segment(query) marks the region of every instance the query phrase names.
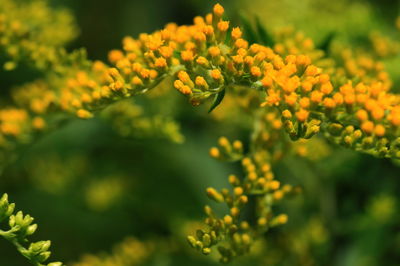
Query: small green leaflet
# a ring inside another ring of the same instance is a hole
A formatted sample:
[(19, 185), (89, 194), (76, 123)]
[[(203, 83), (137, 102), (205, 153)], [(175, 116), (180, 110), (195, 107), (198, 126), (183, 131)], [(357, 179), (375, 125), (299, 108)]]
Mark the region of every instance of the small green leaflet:
[(225, 95), (225, 89), (222, 89), (221, 91), (216, 94), (213, 102), (209, 110), (208, 109), (208, 113), (211, 113), (222, 101)]

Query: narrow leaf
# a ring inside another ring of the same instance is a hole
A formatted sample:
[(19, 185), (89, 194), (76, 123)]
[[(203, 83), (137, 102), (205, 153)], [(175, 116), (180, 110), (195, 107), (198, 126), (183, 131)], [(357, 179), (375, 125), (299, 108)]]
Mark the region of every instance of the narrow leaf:
[(274, 41), (272, 37), (268, 32), (266, 29), (262, 24), (259, 18), (260, 17), (256, 17), (256, 27), (258, 35), (262, 44), (266, 46), (272, 47), (274, 45)]
[(325, 51), (323, 52), (328, 52), (328, 51), (333, 40), (336, 35), (336, 32), (329, 32), (325, 37), (317, 47), (319, 49)]
[(241, 22), (242, 22), (245, 38), (249, 43), (250, 44), (252, 44), (258, 42), (257, 34), (247, 17), (241, 14), (240, 17)]
[(217, 94), (216, 94), (213, 102), (208, 112), (209, 113), (211, 113), (222, 101), (225, 95), (225, 89), (224, 89), (221, 91)]

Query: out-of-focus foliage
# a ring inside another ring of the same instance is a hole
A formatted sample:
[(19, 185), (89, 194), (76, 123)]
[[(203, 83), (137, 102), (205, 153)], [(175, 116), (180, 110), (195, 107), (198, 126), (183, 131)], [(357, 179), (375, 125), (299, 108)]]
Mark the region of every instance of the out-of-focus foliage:
[(65, 44), (73, 39), (77, 37), (77, 29), (72, 14), (66, 9), (55, 10), (48, 6), (47, 1), (24, 1), (2, 0), (0, 3), (0, 31), (1, 35), (0, 44), (1, 53), (2, 60), (6, 60), (3, 66), (6, 70), (11, 70), (15, 68), (20, 61), (26, 61), (32, 63), (37, 67), (42, 69), (51, 66), (57, 58), (57, 55)]
[(119, 244), (114, 247), (114, 251), (111, 255), (106, 254), (102, 254), (97, 256), (93, 255), (84, 255), (80, 262), (72, 264), (74, 266), (87, 266), (91, 265), (106, 266), (111, 266), (128, 265), (132, 266), (137, 265), (142, 265), (155, 250), (154, 244), (150, 243), (144, 243), (137, 240), (133, 238), (127, 238)]
[[(227, 52), (232, 40), (220, 37), (226, 25), (213, 25), (219, 49), (201, 51), (210, 64), (202, 69), (190, 60), (191, 34), (182, 29), (182, 36), (170, 25), (176, 43), (180, 37), (187, 43), (178, 45), (170, 60), (154, 62), (147, 46), (158, 42), (138, 33), (160, 29), (169, 21), (192, 25), (194, 16), (208, 12), (215, 3), (200, 1), (84, 1), (0, 0), (0, 64), (5, 69), (0, 71), (1, 93), (0, 128), (1, 164), (3, 168), (0, 185), (22, 209), (36, 216), (40, 229), (35, 234), (39, 238), (52, 238), (52, 256), (70, 265), (82, 266), (97, 265), (117, 266), (142, 265), (217, 265), (219, 259), (237, 265), (398, 265), (400, 250), (398, 199), (399, 184), (397, 160), (374, 158), (351, 150), (360, 150), (380, 156), (397, 157), (397, 113), (390, 116), (391, 106), (383, 113), (371, 107), (357, 113), (350, 108), (352, 88), (357, 97), (365, 92), (386, 92), (389, 87), (396, 93), (399, 82), (399, 32), (395, 26), (398, 6), (390, 1), (252, 1), (238, 0), (224, 3), (232, 27), (241, 26), (245, 38), (271, 47), (271, 53), (281, 56), (305, 54), (330, 77), (315, 74), (318, 89), (324, 85), (327, 96), (332, 90), (348, 98), (345, 105), (339, 96), (331, 97), (339, 107), (333, 113), (345, 110), (346, 116), (335, 116), (328, 112), (332, 102), (326, 102), (321, 112), (328, 120), (303, 111), (308, 108), (307, 101), (288, 97), (280, 101), (281, 110), (258, 107), (264, 100), (254, 88), (261, 90), (257, 69), (243, 68), (241, 73), (225, 74), (224, 64), (241, 52)], [(0, 265), (27, 265), (7, 241), (0, 241)], [(177, 79), (188, 87), (174, 86), (182, 93), (192, 90), (188, 95), (195, 104), (211, 99), (194, 111), (171, 85)], [(143, 73), (137, 68), (129, 73), (125, 58), (140, 61), (141, 66), (153, 71)], [(83, 33), (71, 47), (87, 47), (87, 52), (65, 48), (77, 35), (77, 24)], [(201, 219), (201, 207), (207, 203), (205, 224), (192, 221)], [(230, 141), (221, 137), (216, 147), (209, 149), (221, 134), (243, 141)], [(119, 72), (96, 60), (105, 60), (108, 50), (110, 62)], [(311, 96), (306, 92), (297, 98), (308, 98), (319, 105), (318, 96)], [(222, 92), (219, 85), (240, 81), (240, 86), (229, 86)], [(386, 103), (397, 104), (396, 96), (382, 97)], [(186, 242), (187, 234), (191, 245), (209, 256), (198, 255)], [(119, 52), (119, 40), (127, 35), (135, 37), (125, 39), (123, 49)], [(355, 87), (361, 81), (368, 85), (376, 83), (377, 87)], [(179, 71), (183, 65), (193, 85)], [(209, 249), (219, 245), (222, 257)], [(199, 36), (199, 43), (209, 48), (215, 40), (203, 43)], [(269, 90), (264, 105), (269, 105), (272, 98)], [(207, 187), (208, 196), (220, 205), (208, 201), (204, 196)], [(97, 115), (89, 121), (80, 121), (74, 117), (89, 118)], [(257, 57), (257, 51), (249, 49), (248, 55)], [(222, 79), (214, 72), (206, 71), (221, 69)], [(228, 163), (215, 163), (208, 155)], [(358, 101), (352, 108), (363, 109)], [(148, 84), (156, 89), (147, 92)], [(216, 107), (209, 115), (210, 106)]]

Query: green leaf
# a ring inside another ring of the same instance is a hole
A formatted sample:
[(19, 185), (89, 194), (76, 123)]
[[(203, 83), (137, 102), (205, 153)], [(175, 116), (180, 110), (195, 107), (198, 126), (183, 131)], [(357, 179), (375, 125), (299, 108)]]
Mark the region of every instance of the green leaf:
[(217, 93), (212, 104), (208, 112), (209, 113), (211, 113), (222, 101), (225, 95), (225, 89), (221, 90), (218, 94)]
[(331, 32), (327, 34), (321, 42), (321, 43), (317, 45), (317, 48), (321, 50), (322, 50), (327, 53), (333, 40), (336, 35), (336, 32)]
[(259, 18), (260, 17), (256, 17), (256, 27), (259, 39), (260, 39), (261, 43), (262, 44), (266, 46), (272, 47), (274, 45), (274, 41), (272, 37), (268, 32), (264, 26), (262, 24)]
[(253, 28), (249, 20), (245, 16), (241, 14), (240, 17), (241, 22), (242, 22), (245, 38), (249, 43), (250, 44), (252, 44), (258, 42), (258, 39), (256, 31)]

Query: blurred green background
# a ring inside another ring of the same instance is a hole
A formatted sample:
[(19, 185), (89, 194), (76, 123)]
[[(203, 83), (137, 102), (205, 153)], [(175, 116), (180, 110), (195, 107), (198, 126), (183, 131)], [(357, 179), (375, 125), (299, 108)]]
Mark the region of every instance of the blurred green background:
[[(240, 173), (238, 165), (217, 162), (208, 157), (208, 150), (221, 134), (234, 138), (247, 138), (247, 131), (209, 118), (205, 108), (193, 109), (177, 94), (164, 108), (180, 123), (185, 139), (183, 144), (172, 143), (163, 139), (141, 138), (121, 138), (104, 120), (74, 121), (20, 151), (20, 157), (4, 171), (0, 180), (1, 191), (7, 192), (18, 208), (34, 216), (40, 227), (33, 239), (52, 239), (53, 259), (74, 263), (85, 253), (111, 252), (113, 247), (127, 236), (163, 243), (169, 248), (158, 248), (147, 262), (137, 265), (218, 265), (216, 257), (204, 257), (187, 247), (185, 235), (195, 228), (190, 225), (203, 218), (202, 209), (204, 204), (210, 204), (203, 191), (209, 186), (220, 188), (227, 185), (227, 174)], [(278, 208), (289, 215), (289, 223), (266, 234), (262, 247), (255, 247), (253, 254), (239, 260), (233, 265), (400, 265), (400, 217), (399, 212), (400, 168), (392, 162), (329, 146), (332, 153), (313, 164), (294, 158), (289, 158), (274, 168), (278, 180), (305, 187), (303, 195), (286, 201)], [(387, 0), (354, 1), (296, 0), (269, 1), (255, 0), (221, 1), (233, 24), (239, 25), (239, 12), (249, 16), (258, 15), (269, 30), (282, 26), (292, 25), (317, 41), (331, 31), (337, 32), (337, 38), (351, 44), (373, 29), (390, 33), (399, 10), (398, 2)], [(137, 37), (139, 33), (157, 30), (167, 23), (190, 24), (194, 16), (209, 13), (215, 1), (193, 0), (145, 1), (123, 0), (66, 0), (53, 2), (54, 7), (69, 7), (75, 16), (80, 32), (79, 36), (68, 48), (85, 47), (91, 59), (106, 60), (108, 51), (120, 47), (120, 40), (127, 35)], [(0, 265), (12, 266), (28, 264), (7, 241), (0, 241)], [(0, 78), (11, 86), (21, 83), (21, 77), (0, 71)], [(155, 112), (161, 109), (155, 104), (145, 107), (146, 112)], [(28, 73), (23, 79), (30, 80)]]

